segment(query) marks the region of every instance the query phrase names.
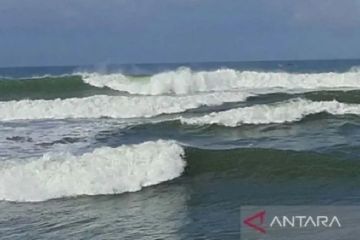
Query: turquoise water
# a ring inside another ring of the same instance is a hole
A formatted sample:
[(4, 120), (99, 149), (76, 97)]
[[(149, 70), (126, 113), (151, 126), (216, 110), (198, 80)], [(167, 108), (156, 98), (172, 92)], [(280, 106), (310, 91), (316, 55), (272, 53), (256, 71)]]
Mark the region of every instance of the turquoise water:
[(360, 203), (359, 181), (360, 177), (360, 94), (360, 60), (330, 61), (170, 64), (132, 65), (97, 67), (92, 66), (21, 68), (0, 69), (0, 239), (240, 239), (240, 207), (244, 205), (319, 205), (323, 204), (352, 205)]

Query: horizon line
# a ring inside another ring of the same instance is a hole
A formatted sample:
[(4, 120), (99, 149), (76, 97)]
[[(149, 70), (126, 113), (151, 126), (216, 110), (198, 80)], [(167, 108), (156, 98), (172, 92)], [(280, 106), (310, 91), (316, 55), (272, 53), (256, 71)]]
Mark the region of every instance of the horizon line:
[(324, 59), (318, 58), (320, 59), (284, 59), (262, 60), (231, 60), (209, 61), (211, 60), (203, 61), (196, 61), (190, 62), (184, 61), (174, 62), (176, 61), (160, 62), (148, 62), (126, 63), (101, 63), (83, 64), (55, 65), (57, 64), (51, 65), (20, 65), (0, 66), (0, 69), (21, 68), (50, 68), (71, 67), (93, 67), (102, 65), (103, 66), (112, 66), (117, 65), (121, 66), (132, 65), (152, 65), (165, 64), (163, 65), (169, 64), (169, 65), (173, 64), (180, 65), (193, 64), (216, 63), (247, 63), (270, 62), (293, 62), (316, 61), (360, 61), (360, 58), (342, 58), (328, 59)]

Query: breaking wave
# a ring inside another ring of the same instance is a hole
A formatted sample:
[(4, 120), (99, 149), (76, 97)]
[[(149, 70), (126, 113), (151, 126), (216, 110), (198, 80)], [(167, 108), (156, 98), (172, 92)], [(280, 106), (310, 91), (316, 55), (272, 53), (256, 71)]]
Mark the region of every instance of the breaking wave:
[(186, 164), (183, 159), (184, 151), (182, 147), (173, 141), (158, 140), (154, 142), (147, 142), (135, 145), (126, 145), (115, 148), (105, 147), (96, 149), (92, 152), (77, 156), (66, 153), (54, 155), (46, 154), (42, 157), (38, 159), (31, 160), (25, 163), (17, 161), (4, 163), (0, 163), (0, 200), (13, 201), (42, 201), (55, 198), (68, 197), (82, 195), (119, 194), (119, 193), (139, 191), (144, 187), (153, 185), (179, 177), (182, 173)]
[(359, 175), (360, 166), (358, 161), (343, 161), (343, 159), (317, 153), (272, 149), (250, 148), (223, 149), (219, 150), (203, 149), (191, 147), (183, 147), (174, 141), (159, 140), (132, 145), (124, 145), (116, 148), (104, 147), (96, 149), (92, 152), (77, 156), (68, 153), (56, 154), (46, 154), (38, 159), (30, 159), (25, 162), (16, 160), (0, 163), (0, 200), (22, 202), (32, 202), (67, 197), (72, 197), (84, 195), (94, 195), (115, 194), (138, 191), (145, 187), (174, 179), (183, 174), (186, 177), (192, 177), (204, 174), (208, 177), (212, 177), (218, 179), (223, 176), (228, 177), (235, 177), (244, 181), (287, 181), (307, 177), (323, 181), (335, 181), (339, 178), (352, 180)]
[(103, 74), (97, 73), (75, 73), (72, 75), (48, 76), (42, 76), (25, 79), (6, 79), (2, 78), (0, 81), (0, 101), (27, 99), (47, 99), (81, 97), (85, 97), (98, 94), (115, 95), (125, 92), (132, 94), (151, 95), (165, 95), (172, 94), (179, 95), (192, 94), (202, 92), (207, 92), (237, 90), (259, 90), (269, 89), (273, 92), (280, 91), (284, 92), (291, 91), (305, 91), (346, 88), (355, 89), (360, 89), (360, 71), (354, 68), (347, 72), (341, 73), (332, 72), (324, 73), (297, 73), (275, 72), (240, 71), (232, 69), (220, 69), (212, 71), (194, 71), (189, 68), (182, 67), (176, 70), (164, 72), (148, 76), (131, 76), (118, 73)]
[(183, 112), (187, 110), (197, 108), (201, 106), (209, 106), (220, 105), (226, 102), (236, 102), (245, 100), (250, 94), (235, 92), (221, 92), (217, 93), (212, 93), (188, 96), (113, 96), (99, 95), (83, 98), (75, 98), (48, 100), (28, 100), (0, 102), (0, 120), (10, 121), (8, 120), (41, 119), (54, 119), (77, 118), (98, 118), (102, 117), (117, 118), (127, 118), (150, 117), (162, 114), (169, 114)]
[(307, 116), (313, 114), (324, 112), (335, 115), (353, 114), (360, 115), (360, 104), (351, 104), (341, 103), (335, 100), (331, 101), (322, 101), (316, 102), (304, 99), (294, 99), (289, 101), (274, 104), (258, 105), (228, 110), (221, 112), (215, 112), (199, 117), (185, 118), (181, 117), (180, 121), (185, 124), (199, 125), (214, 124), (230, 127), (234, 127), (246, 124), (260, 124), (281, 123), (298, 121)]
[(131, 77), (121, 74), (109, 74), (105, 75), (96, 73), (81, 73), (84, 82), (99, 88), (107, 87), (115, 90), (128, 92), (132, 94), (157, 95), (166, 94), (187, 94), (199, 92), (219, 91), (241, 89), (253, 89), (276, 88), (287, 90), (311, 90), (320, 89), (351, 88), (356, 89), (360, 88), (360, 72), (354, 70), (343, 73), (328, 72), (330, 73), (296, 73), (274, 72), (239, 71), (231, 69), (221, 69), (214, 71), (201, 71), (195, 72), (188, 68), (179, 68), (178, 70), (165, 72), (145, 77)]

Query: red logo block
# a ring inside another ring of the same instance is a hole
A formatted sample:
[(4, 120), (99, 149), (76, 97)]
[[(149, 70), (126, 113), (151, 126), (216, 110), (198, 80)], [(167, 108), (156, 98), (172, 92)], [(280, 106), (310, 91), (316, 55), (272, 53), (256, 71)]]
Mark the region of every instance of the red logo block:
[(266, 211), (264, 210), (261, 211), (256, 213), (255, 214), (248, 217), (243, 221), (244, 224), (251, 228), (252, 228), (257, 231), (263, 234), (267, 233), (265, 228), (260, 225), (263, 225), (265, 221), (265, 219)]

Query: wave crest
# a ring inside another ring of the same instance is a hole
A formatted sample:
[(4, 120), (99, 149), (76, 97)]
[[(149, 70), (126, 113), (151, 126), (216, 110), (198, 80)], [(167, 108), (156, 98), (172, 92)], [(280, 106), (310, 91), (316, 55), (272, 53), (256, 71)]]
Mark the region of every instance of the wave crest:
[(98, 118), (102, 117), (117, 118), (127, 118), (150, 117), (162, 114), (180, 113), (190, 109), (194, 109), (203, 106), (209, 106), (220, 105), (226, 102), (235, 102), (244, 100), (250, 95), (245, 93), (220, 92), (218, 93), (205, 94), (189, 96), (122, 96), (113, 96), (99, 95), (83, 98), (76, 98), (48, 100), (28, 100), (0, 102), (0, 120), (39, 119), (55, 119), (78, 118)]
[(184, 124), (198, 125), (213, 124), (221, 125), (229, 127), (234, 127), (246, 124), (262, 124), (279, 123), (299, 121), (306, 116), (317, 113), (326, 112), (335, 115), (353, 114), (360, 115), (360, 105), (356, 104), (351, 104), (341, 103), (335, 100), (331, 101), (325, 101), (315, 102), (304, 99), (296, 99), (287, 102), (283, 102), (271, 105), (259, 105), (248, 107), (233, 109), (221, 112), (214, 112), (204, 116), (189, 118), (180, 118), (180, 121)]
[(179, 95), (200, 92), (221, 91), (241, 89), (251, 89), (280, 88), (286, 90), (296, 90), (301, 89), (308, 90), (342, 88), (360, 88), (360, 72), (352, 70), (348, 72), (342, 73), (328, 72), (330, 73), (296, 73), (274, 72), (239, 71), (231, 69), (220, 69), (213, 71), (203, 71), (195, 72), (188, 68), (179, 68), (178, 70), (165, 72), (146, 77), (131, 77), (121, 74), (110, 74), (104, 75), (96, 73), (81, 73), (84, 82), (93, 86), (102, 88), (107, 87), (119, 91), (128, 92), (132, 94), (154, 95), (171, 94)]
[(0, 166), (0, 200), (15, 201), (41, 201), (56, 198), (83, 195), (115, 194), (138, 191), (144, 187), (153, 185), (179, 177), (182, 173), (186, 164), (182, 157), (185, 154), (183, 148), (174, 141), (169, 141), (159, 140), (155, 142), (147, 142), (135, 145), (127, 145), (116, 148), (104, 147), (96, 149), (92, 152), (77, 156), (66, 153), (54, 155), (46, 154), (41, 158), (26, 163), (15, 161), (7, 164), (3, 163)]

